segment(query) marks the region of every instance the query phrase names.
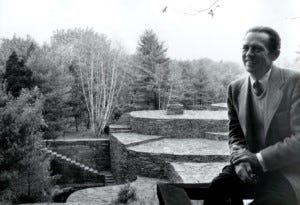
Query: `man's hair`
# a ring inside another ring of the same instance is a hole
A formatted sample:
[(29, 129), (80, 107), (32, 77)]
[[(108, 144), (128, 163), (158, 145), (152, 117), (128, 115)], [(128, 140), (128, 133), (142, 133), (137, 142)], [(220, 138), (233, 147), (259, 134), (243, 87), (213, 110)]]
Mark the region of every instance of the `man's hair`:
[(260, 26), (256, 26), (256, 27), (251, 28), (245, 33), (247, 34), (251, 32), (255, 32), (264, 33), (268, 35), (269, 37), (268, 47), (270, 52), (279, 51), (280, 51), (281, 43), (281, 39), (278, 33), (273, 29), (269, 27)]

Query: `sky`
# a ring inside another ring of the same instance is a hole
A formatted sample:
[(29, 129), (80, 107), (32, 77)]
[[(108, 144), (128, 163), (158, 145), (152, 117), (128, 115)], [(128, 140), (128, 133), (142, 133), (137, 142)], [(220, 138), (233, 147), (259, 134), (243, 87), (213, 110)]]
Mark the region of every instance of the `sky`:
[[(295, 51), (300, 51), (300, 0), (294, 0), (180, 0), (0, 0), (0, 38), (11, 38), (15, 34), (23, 38), (28, 34), (39, 43), (49, 43), (51, 36), (56, 29), (81, 28), (91, 28), (96, 32), (106, 34), (109, 39), (119, 43), (131, 54), (135, 52), (139, 38), (146, 29), (152, 29), (157, 35), (160, 41), (164, 41), (165, 45), (168, 49), (167, 55), (171, 58), (181, 60), (204, 58), (209, 58), (219, 61), (233, 61), (241, 64), (241, 50), (243, 37), (247, 29), (253, 26), (262, 25), (272, 27), (278, 31), (282, 39), (282, 48), (279, 63), (294, 60), (297, 56)], [(207, 14), (211, 9), (200, 12), (198, 11), (210, 8), (211, 4), (214, 15)], [(166, 12), (161, 11), (167, 6)]]

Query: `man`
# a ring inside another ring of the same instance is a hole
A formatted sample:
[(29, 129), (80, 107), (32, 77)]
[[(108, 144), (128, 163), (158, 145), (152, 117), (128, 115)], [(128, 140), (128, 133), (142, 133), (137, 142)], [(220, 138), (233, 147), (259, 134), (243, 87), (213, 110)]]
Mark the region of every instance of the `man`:
[(300, 205), (300, 74), (295, 71), (277, 68), (273, 63), (280, 54), (280, 37), (276, 31), (267, 27), (254, 27), (247, 31), (243, 43), (242, 59), (249, 76), (235, 81), (230, 84), (228, 90), (229, 141), (229, 145), (231, 153), (230, 160), (230, 165), (224, 167), (221, 174), (214, 179), (209, 188), (208, 196), (204, 203), (206, 205), (243, 204), (242, 200), (241, 191), (251, 193), (254, 199), (250, 205)]

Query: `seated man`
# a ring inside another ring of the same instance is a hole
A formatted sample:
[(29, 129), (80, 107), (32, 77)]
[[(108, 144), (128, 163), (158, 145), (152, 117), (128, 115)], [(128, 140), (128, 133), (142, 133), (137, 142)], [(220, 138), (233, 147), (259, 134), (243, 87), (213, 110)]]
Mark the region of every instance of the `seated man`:
[(253, 201), (249, 204), (254, 205), (300, 205), (300, 84), (300, 74), (295, 71), (279, 68), (272, 64), (280, 54), (280, 37), (276, 31), (267, 27), (254, 27), (247, 31), (244, 40), (242, 54), (242, 59), (249, 76), (235, 81), (230, 84), (228, 90), (229, 141), (230, 151), (231, 149), (230, 165), (223, 168), (222, 173), (213, 180), (208, 191), (208, 197), (203, 204), (207, 205), (243, 204), (241, 194), (241, 190), (246, 190), (253, 194)]

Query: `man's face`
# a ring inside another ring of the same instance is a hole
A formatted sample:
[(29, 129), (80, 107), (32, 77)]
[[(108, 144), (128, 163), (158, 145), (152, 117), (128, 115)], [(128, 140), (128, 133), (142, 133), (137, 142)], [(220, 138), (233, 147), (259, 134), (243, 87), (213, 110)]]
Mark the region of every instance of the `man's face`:
[(247, 33), (244, 39), (242, 57), (242, 59), (247, 71), (252, 74), (256, 77), (261, 77), (269, 70), (273, 60), (274, 60), (274, 56), (270, 53), (268, 47), (267, 47), (269, 39), (269, 37), (266, 33), (258, 32), (249, 32), (251, 33)]

